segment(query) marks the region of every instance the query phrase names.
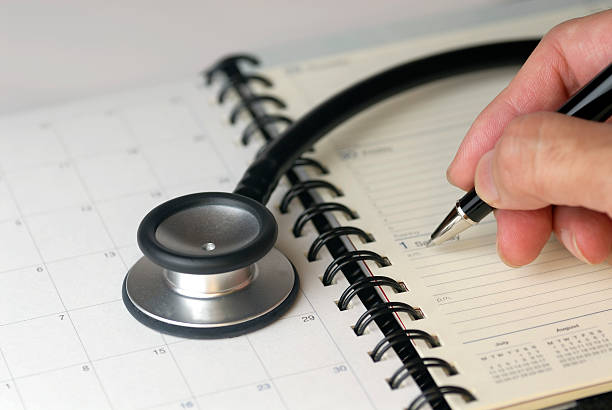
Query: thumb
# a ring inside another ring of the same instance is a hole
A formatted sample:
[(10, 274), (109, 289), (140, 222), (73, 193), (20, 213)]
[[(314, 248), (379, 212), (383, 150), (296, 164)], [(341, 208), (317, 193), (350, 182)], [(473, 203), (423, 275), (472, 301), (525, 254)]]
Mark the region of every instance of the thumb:
[(550, 204), (558, 205), (581, 206), (607, 214), (612, 218), (612, 124), (592, 122), (555, 113), (542, 113), (519, 116), (509, 123), (495, 147), (481, 158), (477, 166), (475, 178), (475, 187), (478, 194), (483, 200), (495, 208), (528, 210), (541, 208)]

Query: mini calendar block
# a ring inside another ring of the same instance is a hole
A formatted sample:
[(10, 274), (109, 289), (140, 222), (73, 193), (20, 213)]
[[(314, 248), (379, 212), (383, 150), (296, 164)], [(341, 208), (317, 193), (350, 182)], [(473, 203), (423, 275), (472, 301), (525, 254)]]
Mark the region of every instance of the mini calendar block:
[(548, 372), (552, 370), (551, 366), (537, 346), (532, 344), (527, 344), (507, 349), (493, 351), (480, 356), (481, 363), (488, 369), (488, 373), (495, 383), (502, 383), (518, 379), (522, 379), (543, 373)]
[[(75, 327), (79, 334), (82, 342), (92, 360), (97, 360), (146, 349), (151, 349), (164, 343), (160, 334), (140, 324), (126, 311), (122, 302), (118, 301), (110, 303), (105, 303), (87, 308), (73, 311), (71, 314)], [(104, 329), (104, 338), (100, 338), (100, 329)]]
[(603, 356), (612, 354), (612, 344), (603, 329), (593, 328), (582, 331), (576, 331), (562, 336), (546, 339), (547, 345), (554, 353), (560, 364), (564, 367), (569, 367), (581, 364), (590, 361), (595, 361)]
[(110, 404), (103, 390), (91, 365), (83, 364), (19, 379), (17, 384), (27, 410), (59, 410), (68, 409), (91, 410), (102, 410), (111, 409)]
[(171, 350), (187, 381), (196, 395), (225, 390), (265, 381), (267, 377), (266, 373), (255, 352), (246, 337), (241, 337), (225, 340), (190, 340), (170, 345)]
[(8, 367), (15, 378), (41, 373), (73, 365), (87, 363), (87, 357), (72, 324), (69, 316), (65, 312), (31, 320), (16, 323), (0, 327), (0, 339), (2, 343), (2, 350)]

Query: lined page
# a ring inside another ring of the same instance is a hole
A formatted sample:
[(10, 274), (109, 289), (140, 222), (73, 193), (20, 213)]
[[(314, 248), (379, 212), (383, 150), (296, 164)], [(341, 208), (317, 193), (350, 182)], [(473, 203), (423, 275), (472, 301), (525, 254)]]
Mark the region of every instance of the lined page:
[[(350, 176), (339, 171), (333, 181), (341, 187), (350, 186), (352, 195), (345, 200), (369, 218), (359, 226), (373, 233), (379, 243), (377, 249), (388, 252), (389, 247), (398, 247), (406, 258), (399, 274), (392, 272), (392, 277), (405, 283), (414, 291), (412, 296), (387, 294), (389, 298), (417, 304), (429, 318), (427, 329), (435, 332), (449, 344), (446, 354), (464, 371), (480, 394), (480, 403), (472, 403), (476, 408), (491, 399), (497, 404), (534, 400), (541, 396), (543, 386), (559, 390), (597, 385), (608, 379), (603, 369), (592, 370), (594, 362), (612, 364), (612, 268), (607, 264), (592, 266), (577, 260), (552, 236), (539, 256), (526, 267), (510, 268), (500, 261), (496, 251), (496, 223), (491, 214), (477, 226), (459, 235), (455, 240), (430, 248), (424, 246), (432, 231), (463, 193), (449, 185), (445, 177), (445, 170), (475, 115), (508, 81), (512, 72), (498, 71), (444, 81), (414, 93), (430, 92), (436, 103), (398, 114), (415, 100), (423, 101), (423, 95), (408, 96), (371, 111), (339, 130), (334, 140), (338, 167), (344, 168)], [(504, 386), (503, 394), (492, 395), (484, 385)], [(529, 385), (539, 378), (543, 384), (537, 389)], [(454, 95), (439, 93), (453, 88)], [(450, 382), (450, 378), (442, 376), (441, 381)], [(452, 116), (439, 115), (451, 111)], [(383, 120), (372, 121), (375, 116)]]
[[(612, 383), (608, 373), (612, 360), (612, 268), (607, 264), (592, 266), (576, 260), (552, 235), (536, 260), (523, 268), (510, 268), (501, 262), (496, 251), (496, 226), (493, 214), (455, 239), (437, 247), (425, 248), (425, 241), (463, 192), (447, 183), (445, 171), (472, 121), (491, 99), (504, 88), (515, 73), (516, 69), (496, 69), (440, 81), (411, 91), (370, 109), (334, 130), (329, 140), (319, 143), (315, 157), (333, 166), (328, 180), (344, 191), (344, 197), (332, 199), (343, 203), (359, 213), (361, 218), (347, 222), (372, 234), (376, 241), (366, 244), (355, 242), (358, 248), (374, 250), (390, 259), (391, 267), (369, 266), (373, 275), (386, 275), (406, 284), (410, 291), (400, 294), (381, 289), (389, 300), (401, 301), (422, 309), (426, 319), (414, 321), (400, 314), (398, 318), (404, 327), (427, 330), (440, 338), (442, 346), (433, 350), (418, 341), (414, 343), (423, 356), (444, 358), (455, 366), (459, 374), (453, 377), (433, 368), (432, 373), (437, 383), (468, 387), (478, 399), (468, 404), (459, 397), (448, 397), (449, 402), (456, 408), (487, 408), (528, 403), (532, 406), (550, 405), (608, 389)], [(337, 84), (344, 84), (349, 70), (358, 78), (376, 70), (384, 53), (377, 53), (370, 62), (367, 55), (336, 61), (337, 65), (326, 66), (324, 62), (301, 66), (288, 73), (298, 89), (314, 103), (337, 89)], [(550, 16), (549, 20), (534, 16), (532, 20), (522, 22), (526, 32), (545, 31), (556, 17)], [(389, 51), (390, 61), (405, 53), (421, 54), (418, 41)], [(503, 32), (506, 27), (502, 24), (494, 29)]]
[[(419, 121), (430, 122), (434, 127), (396, 136), (367, 139), (349, 147), (339, 146), (341, 156), (396, 243), (403, 248), (417, 270), (423, 284), (464, 343), (469, 343), (585, 315), (596, 314), (612, 307), (612, 276), (608, 265), (592, 266), (583, 264), (566, 251), (554, 238), (549, 241), (538, 258), (527, 267), (518, 269), (507, 267), (498, 258), (495, 245), (495, 221), (492, 214), (476, 227), (460, 235), (455, 241), (431, 248), (423, 248), (431, 232), (463, 193), (447, 184), (443, 173), (469, 123), (455, 118), (443, 118), (434, 122), (436, 113), (431, 116), (419, 116)], [(460, 108), (464, 118), (472, 118), (490, 95), (491, 88), (485, 86), (486, 78), (481, 77), (465, 100), (471, 103)], [(440, 113), (458, 102), (452, 98), (444, 98), (440, 103)]]

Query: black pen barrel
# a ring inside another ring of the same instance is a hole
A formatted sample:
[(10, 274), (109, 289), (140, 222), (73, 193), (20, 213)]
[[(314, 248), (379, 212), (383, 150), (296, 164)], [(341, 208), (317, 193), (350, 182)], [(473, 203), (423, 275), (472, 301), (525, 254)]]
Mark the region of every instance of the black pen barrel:
[(479, 222), (494, 209), (482, 200), (477, 194), (473, 187), (469, 192), (464, 195), (458, 202), (459, 207), (465, 214), (469, 218), (474, 222)]
[(594, 78), (571, 97), (557, 112), (579, 118), (594, 121), (602, 122), (607, 120), (612, 114), (612, 62)]

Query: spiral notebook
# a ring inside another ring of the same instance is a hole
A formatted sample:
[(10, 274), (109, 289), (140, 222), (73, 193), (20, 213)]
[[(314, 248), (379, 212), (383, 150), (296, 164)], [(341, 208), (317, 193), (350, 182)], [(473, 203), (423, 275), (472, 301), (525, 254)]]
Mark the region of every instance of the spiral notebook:
[(443, 172), (464, 132), (478, 111), (506, 84), (514, 70), (498, 70), (442, 81), (395, 98), (343, 125), (299, 159), (279, 185), (268, 205), (279, 221), (278, 247), (292, 260), (300, 276), (301, 290), (295, 305), (280, 319), (259, 331), (231, 339), (189, 340), (163, 335), (142, 326), (128, 314), (121, 301), (121, 283), (128, 268), (141, 256), (134, 239), (141, 216), (160, 202), (184, 193), (231, 189), (258, 150), (316, 102), (356, 80), (405, 59), (480, 40), (541, 34), (561, 20), (595, 11), (591, 2), (560, 10), (310, 61), (258, 70), (238, 58), (234, 80), (251, 96), (245, 99), (227, 79), (224, 65), (214, 72), (209, 86), (200, 78), (0, 118), (0, 409), (320, 409), (487, 408), (511, 406), (540, 407), (611, 390), (612, 270), (608, 265), (590, 266), (579, 264), (552, 239), (536, 262), (522, 269), (508, 269), (495, 256), (493, 220), (488, 220), (454, 242), (426, 250), (422, 242), (460, 192), (448, 187)]

